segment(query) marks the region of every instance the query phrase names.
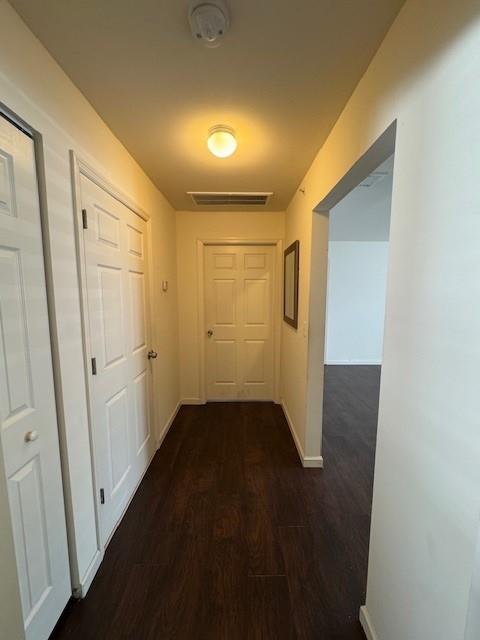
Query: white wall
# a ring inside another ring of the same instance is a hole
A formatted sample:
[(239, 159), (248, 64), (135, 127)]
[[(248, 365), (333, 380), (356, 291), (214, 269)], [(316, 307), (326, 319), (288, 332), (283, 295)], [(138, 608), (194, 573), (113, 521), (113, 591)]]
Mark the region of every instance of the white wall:
[[(169, 204), (106, 126), (93, 109), (5, 0), (0, 0), (0, 101), (43, 135), (50, 236), (55, 296), (55, 324), (59, 339), (60, 379), (62, 389), (65, 461), (70, 471), (70, 483), (68, 489), (72, 529), (71, 545), (76, 557), (74, 568), (81, 583), (87, 578), (96, 550), (94, 510), (81, 334), (78, 279), (76, 266), (69, 154), (70, 149), (74, 150), (151, 215), (154, 282), (154, 342), (160, 356), (155, 364), (154, 381), (156, 392), (156, 427), (159, 434), (177, 405), (178, 396), (175, 223), (175, 214)], [(168, 294), (162, 294), (160, 284), (160, 278), (168, 278), (171, 284)], [(8, 522), (8, 515), (1, 504), (0, 522)], [(1, 473), (0, 482), (6, 481)]]
[[(284, 212), (187, 212), (177, 212), (177, 245), (179, 305), (180, 365), (180, 384), (182, 401), (186, 403), (197, 403), (201, 401), (200, 374), (200, 339), (198, 325), (197, 239), (204, 239), (281, 240), (284, 236)], [(277, 288), (282, 284), (278, 281)]]
[(383, 163), (375, 172), (388, 174), (370, 187), (359, 185), (336, 205), (329, 213), (327, 308), (325, 348), (325, 364), (381, 364), (382, 360), (389, 234), (393, 171), (393, 158)]
[(325, 364), (381, 364), (382, 360), (386, 286), (388, 257), (388, 242), (329, 242), (327, 305)]
[[(395, 119), (397, 125), (384, 348), (366, 609), (380, 640), (464, 640), (480, 510), (480, 448), (478, 374), (480, 355), (480, 264), (478, 251), (480, 232), (478, 169), (480, 162), (480, 90), (480, 12), (477, 0), (438, 3), (434, 0), (407, 0), (301, 185), (305, 192), (297, 192), (286, 213), (286, 242), (301, 240), (300, 323), (312, 321), (309, 338), (284, 326), (282, 379), (285, 398), (297, 434), (309, 455), (321, 454), (321, 386), (323, 358), (319, 318), (325, 298), (328, 219), (312, 212)], [(309, 357), (317, 348), (318, 358)]]

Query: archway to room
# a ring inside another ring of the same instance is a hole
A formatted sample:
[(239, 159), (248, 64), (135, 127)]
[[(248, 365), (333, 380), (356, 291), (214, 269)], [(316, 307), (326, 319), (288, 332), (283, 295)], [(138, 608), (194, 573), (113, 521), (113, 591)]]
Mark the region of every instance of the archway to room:
[(393, 154), (377, 167), (337, 204), (330, 210), (328, 218), (328, 254), (325, 320), (323, 434), (323, 455), (327, 458), (341, 458), (343, 462), (350, 458), (349, 469), (360, 479), (356, 486), (363, 489), (358, 496), (357, 502), (367, 514), (370, 510), (376, 440), (380, 378), (382, 362), (393, 177)]
[(313, 210), (310, 310), (309, 368), (307, 410), (307, 439), (321, 441), (326, 478), (344, 489), (337, 492), (333, 507), (341, 521), (341, 529), (351, 531), (358, 582), (355, 596), (360, 607), (365, 598), (374, 465), (386, 299), (391, 200), (392, 196), (396, 126), (394, 122)]

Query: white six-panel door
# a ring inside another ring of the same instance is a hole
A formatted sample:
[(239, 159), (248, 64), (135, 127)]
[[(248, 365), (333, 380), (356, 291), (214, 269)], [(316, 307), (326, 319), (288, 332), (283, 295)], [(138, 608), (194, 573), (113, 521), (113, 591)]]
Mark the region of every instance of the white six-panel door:
[(151, 459), (156, 448), (151, 425), (151, 365), (148, 358), (151, 341), (148, 288), (148, 254), (147, 223), (127, 207), (84, 175), (80, 178), (81, 200), (88, 224), (83, 234), (90, 358), (95, 358), (94, 367), (89, 373), (91, 413), (98, 490), (103, 492), (99, 507), (102, 541), (106, 543), (114, 530)]
[(47, 307), (40, 215), (33, 141), (0, 115), (0, 420), (1, 440), (6, 470), (25, 629), (27, 640), (46, 640), (71, 594), (64, 508)]
[(213, 245), (205, 248), (206, 391), (208, 400), (272, 400), (274, 391), (274, 341), (273, 318), (275, 267), (275, 247), (251, 245), (245, 246)]

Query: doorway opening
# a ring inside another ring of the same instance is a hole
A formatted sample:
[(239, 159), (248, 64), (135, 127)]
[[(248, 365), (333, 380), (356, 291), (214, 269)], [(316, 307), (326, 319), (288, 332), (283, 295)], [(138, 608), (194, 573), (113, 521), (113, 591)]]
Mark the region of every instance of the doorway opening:
[(393, 154), (377, 167), (337, 204), (329, 211), (328, 230), (328, 250), (324, 374), (322, 451), (324, 460), (356, 478), (353, 495), (349, 495), (349, 518), (356, 531), (365, 573), (367, 568), (369, 536), (376, 441), (385, 316), (393, 175)]
[[(375, 454), (381, 366), (389, 362), (383, 362), (383, 336), (384, 316), (388, 317), (387, 261), (390, 235), (390, 209), (395, 180), (393, 162), (396, 138), (395, 120), (313, 209), (310, 283), (310, 301), (306, 422), (306, 440), (321, 456), (329, 482), (340, 488), (333, 507), (339, 514), (341, 530), (355, 532), (353, 537), (357, 578), (354, 599), (359, 608), (363, 603), (366, 591), (374, 464)], [(349, 203), (357, 213), (347, 213)]]
[[(358, 464), (358, 475), (363, 486), (363, 496), (358, 496), (359, 504), (364, 497), (364, 513), (370, 517), (374, 465), (385, 317), (394, 157), (392, 154), (376, 168), (330, 210), (328, 224), (328, 255), (325, 324), (323, 417), (322, 448), (324, 457), (337, 456), (347, 457), (352, 453), (352, 464)], [(345, 452), (337, 451), (339, 439)]]

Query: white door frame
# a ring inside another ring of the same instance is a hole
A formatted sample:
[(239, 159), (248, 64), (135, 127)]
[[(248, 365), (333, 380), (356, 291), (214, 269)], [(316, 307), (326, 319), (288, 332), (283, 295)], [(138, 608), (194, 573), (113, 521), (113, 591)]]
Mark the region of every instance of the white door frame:
[[(99, 486), (97, 478), (99, 461), (96, 455), (93, 434), (92, 400), (93, 395), (90, 362), (91, 364), (91, 344), (89, 327), (86, 271), (84, 259), (85, 253), (83, 230), (83, 220), (80, 181), (82, 176), (86, 177), (141, 218), (147, 223), (147, 228), (149, 248), (147, 267), (150, 273), (148, 294), (153, 301), (153, 280), (151, 224), (149, 215), (91, 165), (72, 150), (70, 150), (71, 172), (75, 229), (76, 254), (79, 284), (84, 365), (85, 374), (90, 452), (92, 464), (92, 479), (94, 490), (94, 498), (97, 547), (98, 551), (90, 569), (88, 579), (83, 585), (76, 584), (75, 595), (79, 597), (85, 596), (102, 561), (108, 541), (102, 541), (100, 522), (100, 503)], [(156, 407), (155, 396), (150, 401), (152, 418), (151, 423), (157, 441), (156, 424)], [(118, 523), (119, 524), (133, 497), (139, 484), (143, 478), (143, 473), (127, 504)], [(153, 332), (153, 305), (150, 304), (149, 318)], [(112, 532), (110, 538), (115, 531), (116, 527)]]
[(280, 378), (281, 308), (281, 286), (283, 270), (282, 256), (283, 252), (283, 239), (256, 239), (236, 237), (234, 238), (228, 237), (226, 238), (213, 238), (197, 239), (197, 292), (198, 308), (199, 378), (200, 404), (206, 404), (206, 363), (205, 336), (206, 332), (205, 317), (205, 264), (204, 255), (206, 246), (274, 246), (276, 250), (274, 288), (274, 311), (272, 320), (274, 339), (274, 386), (273, 399), (276, 404), (280, 403)]

